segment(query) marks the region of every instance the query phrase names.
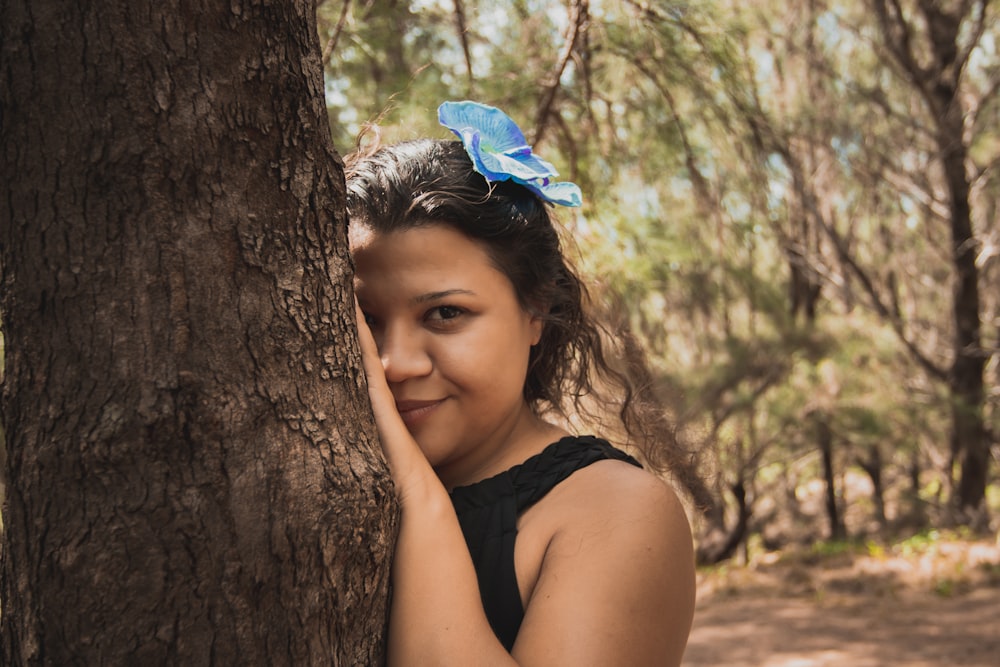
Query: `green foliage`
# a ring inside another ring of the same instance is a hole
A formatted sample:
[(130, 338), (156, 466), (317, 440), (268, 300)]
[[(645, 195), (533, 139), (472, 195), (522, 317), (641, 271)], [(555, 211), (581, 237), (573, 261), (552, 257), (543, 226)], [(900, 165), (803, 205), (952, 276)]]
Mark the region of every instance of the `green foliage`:
[(942, 540), (942, 532), (937, 529), (927, 529), (898, 542), (892, 546), (892, 550), (906, 556), (925, 553), (933, 549)]
[[(337, 147), (346, 152), (362, 123), (379, 118), (388, 140), (424, 135), (448, 137), (433, 115), (440, 100), (470, 98), (500, 106), (521, 124), (538, 151), (585, 191), (581, 211), (561, 214), (584, 273), (598, 278), (595, 294), (626, 311), (631, 327), (643, 340), (661, 385), (669, 389), (681, 424), (710, 450), (721, 487), (738, 478), (750, 483), (756, 497), (777, 496), (819, 474), (812, 415), (821, 414), (832, 430), (838, 470), (879, 454), (887, 485), (905, 486), (910, 463), (939, 467), (920, 482), (946, 485), (950, 412), (946, 372), (951, 359), (953, 274), (942, 176), (928, 108), (888, 55), (869, 2), (861, 0), (764, 6), (723, 0), (695, 3), (611, 1), (588, 4), (590, 14), (573, 30), (580, 3), (538, 0), (464, 1), (464, 33), (459, 33), (454, 2), (353, 3), (326, 68), (328, 99)], [(995, 205), (1000, 199), (999, 95), (988, 94), (1000, 75), (1000, 25), (992, 12), (961, 81), (964, 98), (981, 103), (969, 120), (970, 169), (979, 174), (971, 202), (982, 239), (996, 239)], [(983, 248), (983, 322), (997, 316), (1000, 282), (995, 241)], [(1000, 431), (999, 371), (992, 363), (985, 412)], [(327, 1), (320, 6), (321, 42), (334, 34), (343, 3)], [(997, 333), (986, 327), (984, 346), (997, 346)]]

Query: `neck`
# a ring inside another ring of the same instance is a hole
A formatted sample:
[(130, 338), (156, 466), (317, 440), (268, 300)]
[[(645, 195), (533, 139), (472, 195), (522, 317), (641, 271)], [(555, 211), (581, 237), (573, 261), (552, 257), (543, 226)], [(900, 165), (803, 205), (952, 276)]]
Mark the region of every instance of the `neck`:
[(455, 487), (468, 485), (499, 474), (539, 453), (549, 445), (567, 434), (564, 430), (544, 420), (537, 415), (525, 404), (521, 412), (509, 427), (495, 434), (479, 445), (471, 456), (436, 467), (435, 472), (449, 492)]

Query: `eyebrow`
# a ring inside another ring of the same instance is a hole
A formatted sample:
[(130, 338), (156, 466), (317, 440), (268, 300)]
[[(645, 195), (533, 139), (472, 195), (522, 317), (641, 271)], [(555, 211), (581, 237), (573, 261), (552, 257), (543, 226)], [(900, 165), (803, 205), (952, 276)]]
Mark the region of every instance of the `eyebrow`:
[(463, 295), (476, 296), (476, 293), (470, 290), (462, 289), (450, 289), (439, 291), (431, 292), (414, 297), (411, 301), (416, 304), (424, 303), (446, 298), (456, 295)]

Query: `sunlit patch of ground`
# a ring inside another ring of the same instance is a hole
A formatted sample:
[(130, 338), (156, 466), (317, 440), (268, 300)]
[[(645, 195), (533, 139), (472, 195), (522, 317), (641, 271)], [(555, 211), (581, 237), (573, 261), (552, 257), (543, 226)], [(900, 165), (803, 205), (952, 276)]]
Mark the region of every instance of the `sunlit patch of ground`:
[(832, 547), (765, 556), (745, 567), (721, 567), (699, 572), (699, 598), (695, 622), (684, 663), (685, 667), (753, 666), (758, 667), (824, 667), (828, 666), (879, 667), (883, 665), (989, 667), (1000, 667), (1000, 543), (995, 540), (962, 540), (942, 538), (935, 533), (885, 548), (873, 544)]

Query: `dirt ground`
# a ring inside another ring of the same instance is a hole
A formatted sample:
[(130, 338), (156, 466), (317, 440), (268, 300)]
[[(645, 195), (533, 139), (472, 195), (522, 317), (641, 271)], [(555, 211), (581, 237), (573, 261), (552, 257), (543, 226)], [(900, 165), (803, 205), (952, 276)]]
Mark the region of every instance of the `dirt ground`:
[(943, 540), (917, 546), (905, 545), (885, 550), (875, 547), (832, 555), (772, 555), (744, 567), (730, 567), (699, 572), (699, 600), (683, 667), (822, 667), (831, 666), (870, 667), (893, 666), (926, 667), (1000, 667), (1000, 540), (956, 541)]

